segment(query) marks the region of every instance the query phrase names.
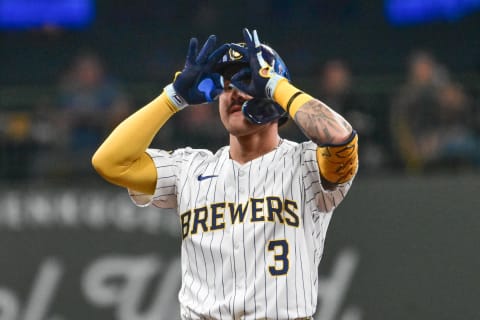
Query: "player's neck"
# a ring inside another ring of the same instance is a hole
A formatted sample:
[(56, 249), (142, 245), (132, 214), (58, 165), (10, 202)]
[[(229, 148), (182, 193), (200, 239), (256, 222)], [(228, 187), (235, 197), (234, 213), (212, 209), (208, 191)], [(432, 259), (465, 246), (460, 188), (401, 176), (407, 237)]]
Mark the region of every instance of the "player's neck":
[(278, 147), (282, 140), (278, 135), (278, 131), (274, 130), (270, 130), (263, 132), (251, 135), (238, 137), (230, 135), (230, 157), (238, 163), (243, 164), (266, 154)]

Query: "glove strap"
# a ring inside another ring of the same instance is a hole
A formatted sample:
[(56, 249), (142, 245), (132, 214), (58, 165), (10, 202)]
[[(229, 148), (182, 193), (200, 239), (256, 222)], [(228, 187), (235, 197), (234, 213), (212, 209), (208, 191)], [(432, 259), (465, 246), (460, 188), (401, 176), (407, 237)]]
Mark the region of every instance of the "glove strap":
[(178, 110), (181, 110), (187, 106), (188, 106), (188, 104), (183, 97), (180, 96), (176, 91), (173, 86), (173, 84), (168, 84), (164, 89), (164, 91), (169, 99), (175, 106)]
[(272, 73), (272, 74), (265, 86), (265, 91), (267, 98), (268, 98), (273, 100), (273, 96), (276, 88), (279, 82), (283, 80), (288, 80), (282, 76), (279, 75), (275, 73)]

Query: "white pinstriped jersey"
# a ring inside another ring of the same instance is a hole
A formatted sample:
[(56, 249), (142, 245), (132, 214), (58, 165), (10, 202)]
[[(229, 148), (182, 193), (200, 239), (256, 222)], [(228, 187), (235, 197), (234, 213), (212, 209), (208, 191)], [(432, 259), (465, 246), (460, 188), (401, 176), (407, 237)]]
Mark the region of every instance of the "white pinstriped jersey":
[(318, 286), (318, 267), (322, 255), (327, 228), (334, 209), (343, 199), (351, 186), (351, 181), (332, 191), (322, 189), (316, 158), (316, 146), (313, 142), (295, 143), (284, 139), (276, 149), (260, 157), (242, 165), (229, 158), (229, 147), (222, 148), (214, 155), (208, 150), (185, 148), (176, 150), (172, 153), (151, 149), (147, 150), (157, 167), (157, 186), (153, 198), (131, 194), (134, 201), (139, 205), (153, 204), (159, 207), (177, 208), (182, 228), (182, 284), (179, 294), (182, 319), (292, 319), (312, 316), (316, 310)]

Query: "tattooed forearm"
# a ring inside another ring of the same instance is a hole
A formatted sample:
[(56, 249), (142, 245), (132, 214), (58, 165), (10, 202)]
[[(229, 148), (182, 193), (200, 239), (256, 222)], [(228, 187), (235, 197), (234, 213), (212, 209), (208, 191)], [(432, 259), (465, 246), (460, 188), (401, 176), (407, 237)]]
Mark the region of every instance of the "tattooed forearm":
[(351, 125), (340, 115), (319, 100), (313, 99), (301, 106), (295, 114), (295, 121), (305, 135), (318, 145), (329, 144), (335, 144), (344, 142), (350, 135), (352, 131)]

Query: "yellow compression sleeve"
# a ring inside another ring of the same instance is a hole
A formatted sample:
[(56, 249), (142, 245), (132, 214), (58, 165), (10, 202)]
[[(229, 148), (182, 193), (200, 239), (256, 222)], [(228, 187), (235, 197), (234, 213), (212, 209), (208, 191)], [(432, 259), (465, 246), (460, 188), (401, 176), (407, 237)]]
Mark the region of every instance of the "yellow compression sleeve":
[(358, 168), (358, 136), (354, 130), (350, 139), (345, 144), (332, 146), (323, 146), (317, 148), (317, 160), (321, 175), (323, 177), (329, 182), (335, 184), (344, 183), (352, 179)]
[(97, 172), (108, 181), (114, 184), (151, 195), (154, 194), (157, 176), (156, 169), (152, 159), (145, 152), (158, 131), (173, 114), (178, 110), (169, 99), (165, 93), (162, 94), (145, 106), (137, 111), (117, 126), (96, 152), (92, 158), (92, 163)]
[(290, 83), (289, 83), (287, 79), (283, 79), (279, 81), (274, 92), (273, 99), (284, 109), (289, 112), (290, 116), (294, 119), (295, 114), (302, 105), (309, 101), (313, 99), (313, 97), (309, 95), (298, 89)]

